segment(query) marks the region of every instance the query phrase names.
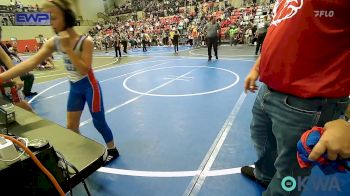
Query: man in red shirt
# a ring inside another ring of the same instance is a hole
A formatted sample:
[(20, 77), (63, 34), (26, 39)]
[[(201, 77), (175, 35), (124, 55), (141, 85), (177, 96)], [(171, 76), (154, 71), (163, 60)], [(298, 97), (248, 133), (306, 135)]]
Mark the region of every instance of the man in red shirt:
[[(242, 174), (258, 182), (267, 188), (263, 195), (300, 195), (302, 191), (299, 187), (291, 187), (287, 184), (281, 184), (282, 180), (291, 177), (295, 179), (301, 179), (311, 174), (311, 169), (301, 169), (298, 164), (296, 154), (297, 150), (296, 145), (303, 132), (314, 126), (323, 126), (328, 122), (338, 118), (344, 113), (349, 103), (350, 85), (350, 29), (349, 16), (350, 0), (345, 0), (279, 0), (275, 2), (274, 16), (265, 39), (261, 55), (245, 80), (245, 91), (255, 92), (257, 88), (256, 81), (259, 77), (262, 83), (253, 108), (253, 117), (251, 125), (251, 136), (259, 158), (255, 163), (255, 169), (247, 166), (241, 168)], [(334, 160), (334, 153), (329, 152)]]

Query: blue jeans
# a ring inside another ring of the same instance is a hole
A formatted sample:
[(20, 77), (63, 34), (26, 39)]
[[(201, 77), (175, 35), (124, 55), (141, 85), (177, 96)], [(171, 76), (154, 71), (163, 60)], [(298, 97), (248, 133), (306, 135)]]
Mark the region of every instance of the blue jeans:
[(298, 164), (296, 156), (297, 150), (297, 143), (303, 133), (314, 126), (323, 126), (327, 122), (339, 118), (345, 111), (349, 102), (349, 98), (345, 97), (337, 99), (315, 98), (309, 99), (305, 99), (289, 95), (272, 90), (263, 84), (260, 89), (253, 107), (253, 118), (251, 124), (251, 136), (259, 159), (255, 163), (255, 168), (254, 173), (257, 179), (270, 183), (263, 195), (275, 196), (284, 195), (300, 195), (302, 192), (295, 189), (289, 193), (282, 189), (281, 184), (282, 179), (287, 176), (291, 176), (295, 178), (300, 177), (309, 176), (312, 169), (301, 169)]

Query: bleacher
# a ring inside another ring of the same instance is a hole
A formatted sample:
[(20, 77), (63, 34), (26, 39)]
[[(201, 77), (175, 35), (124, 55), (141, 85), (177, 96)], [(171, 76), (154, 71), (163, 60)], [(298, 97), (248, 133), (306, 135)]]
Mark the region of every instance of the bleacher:
[[(192, 33), (193, 29), (197, 29), (200, 37), (204, 40), (203, 29), (208, 22), (208, 18), (214, 15), (216, 19), (220, 19), (221, 29), (221, 41), (226, 42), (229, 40), (228, 31), (232, 26), (239, 29), (238, 35), (244, 38), (247, 34), (250, 38), (252, 36), (250, 32), (254, 29), (253, 36), (256, 31), (257, 27), (260, 28), (261, 24), (265, 24), (270, 8), (265, 6), (258, 6), (254, 5), (238, 8), (233, 7), (226, 2), (205, 2), (200, 0), (187, 4), (186, 9), (183, 5), (184, 1), (179, 1), (178, 3), (174, 3), (178, 1), (137, 0), (139, 5), (145, 4), (142, 14), (138, 13), (138, 18), (133, 17), (129, 14), (119, 15), (114, 15), (115, 13), (107, 13), (106, 19), (101, 24), (103, 28), (111, 28), (118, 32), (122, 32), (126, 33), (128, 37), (137, 38), (139, 39), (142, 30), (151, 35), (163, 39), (164, 35), (163, 33), (167, 34), (173, 30), (179, 30), (180, 34), (180, 43), (184, 43), (187, 39), (192, 39)], [(102, 39), (106, 36), (103, 30), (96, 33), (103, 32), (98, 35), (98, 39)], [(134, 6), (134, 0), (131, 4), (129, 2), (129, 8)], [(119, 5), (119, 7), (128, 7), (125, 5)], [(131, 10), (131, 12), (137, 12), (136, 8), (135, 10)], [(247, 41), (241, 41), (245, 43)]]
[(13, 6), (5, 5), (0, 5), (0, 13), (12, 13), (13, 8), (11, 7)]

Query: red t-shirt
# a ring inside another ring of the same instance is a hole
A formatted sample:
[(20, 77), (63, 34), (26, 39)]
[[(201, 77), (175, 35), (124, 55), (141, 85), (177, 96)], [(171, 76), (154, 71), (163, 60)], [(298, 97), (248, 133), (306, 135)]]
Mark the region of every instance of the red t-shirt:
[(285, 93), (305, 98), (319, 97), (336, 98), (350, 95), (350, 0), (299, 0), (290, 2), (286, 0), (277, 0), (275, 6), (274, 11), (276, 11), (264, 42), (261, 56), (260, 67), (260, 80), (266, 84), (272, 89)]

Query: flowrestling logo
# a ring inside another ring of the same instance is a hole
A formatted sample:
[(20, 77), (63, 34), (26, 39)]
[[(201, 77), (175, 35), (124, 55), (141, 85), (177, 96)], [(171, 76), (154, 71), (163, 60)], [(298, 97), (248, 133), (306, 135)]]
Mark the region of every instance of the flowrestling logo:
[(36, 12), (33, 13), (30, 12), (26, 13), (16, 13), (15, 16), (15, 24), (19, 26), (46, 26), (50, 25), (50, 13)]
[(315, 16), (316, 17), (324, 17), (328, 18), (328, 17), (330, 18), (334, 16), (334, 11), (332, 10), (316, 10), (315, 12), (314, 10)]
[(276, 26), (283, 21), (291, 18), (296, 15), (298, 11), (302, 8), (304, 1), (305, 0), (277, 0), (274, 7), (273, 11), (274, 15), (271, 24)]

